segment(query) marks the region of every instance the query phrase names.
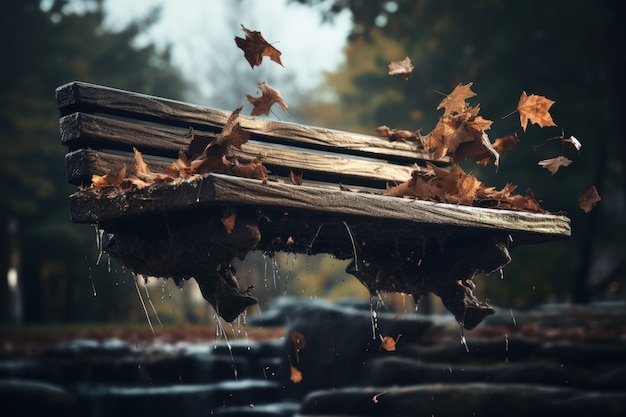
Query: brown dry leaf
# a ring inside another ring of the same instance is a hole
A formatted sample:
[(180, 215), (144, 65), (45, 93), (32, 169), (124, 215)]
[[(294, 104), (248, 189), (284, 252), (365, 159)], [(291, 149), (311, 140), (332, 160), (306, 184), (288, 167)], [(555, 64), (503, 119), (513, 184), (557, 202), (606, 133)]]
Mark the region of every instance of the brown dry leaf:
[(394, 61), (390, 62), (387, 66), (388, 71), (388, 75), (392, 76), (397, 75), (401, 76), (403, 79), (408, 80), (414, 68), (408, 55), (404, 60), (400, 61)]
[(290, 170), (289, 177), (290, 180), (293, 185), (302, 185), (303, 183), (303, 176), (301, 172), (300, 175), (295, 174), (294, 172)]
[(402, 335), (403, 334), (399, 334), (395, 340), (392, 337), (388, 336), (383, 337), (382, 335), (379, 335), (381, 340), (381, 345), (378, 349), (383, 349), (387, 351), (395, 351), (396, 349), (396, 345), (399, 339)]
[(498, 152), (501, 153), (510, 151), (517, 143), (519, 141), (519, 137), (514, 134), (510, 134), (503, 137), (496, 138), (493, 144), (493, 148)]
[(595, 186), (593, 186), (588, 189), (580, 193), (578, 197), (579, 205), (585, 213), (589, 213), (593, 208), (597, 202), (601, 201), (599, 194)]
[(280, 58), (281, 52), (268, 43), (264, 38), (260, 32), (247, 29), (242, 23), (241, 25), (243, 31), (244, 31), (246, 38), (235, 37), (235, 41), (238, 47), (244, 51), (244, 56), (252, 68), (260, 65), (264, 56), (268, 56), (273, 61), (283, 66)]
[(296, 384), (302, 381), (303, 377), (301, 372), (296, 368), (292, 365), (290, 365), (290, 380), (294, 383)]
[(387, 138), (390, 142), (397, 141), (403, 142), (416, 141), (421, 141), (421, 137), (420, 133), (421, 129), (415, 131), (403, 130), (392, 129), (385, 125), (383, 125), (373, 129), (382, 137)]
[(105, 174), (101, 176), (97, 175), (96, 174), (92, 175), (92, 184), (96, 189), (101, 189), (120, 186), (124, 180), (126, 175), (126, 166), (122, 166), (122, 167), (117, 173), (113, 173), (108, 169), (105, 170)]
[(254, 97), (250, 95), (246, 95), (249, 102), (253, 104), (254, 107), (251, 113), (252, 116), (265, 115), (269, 115), (272, 105), (276, 103), (283, 108), (284, 112), (289, 116), (288, 107), (281, 94), (280, 91), (272, 87), (268, 84), (260, 80), (258, 84), (262, 93), (261, 97)]
[(236, 213), (233, 213), (228, 216), (221, 219), (221, 223), (222, 222), (227, 233), (230, 234), (233, 230), (235, 226), (236, 222)]
[[(492, 122), (477, 115), (479, 106), (467, 108), (463, 113), (452, 115), (442, 116), (433, 130), (424, 138), (423, 143), (425, 148), (430, 151), (434, 151), (434, 158), (439, 159), (448, 155), (452, 156), (456, 163), (466, 158), (474, 156), (474, 152), (482, 153), (480, 147), (488, 144), (487, 150), (491, 152), (495, 153), (488, 139), (484, 141), (484, 131), (490, 128)], [(458, 156), (454, 155), (458, 148), (462, 143), (476, 141), (477, 149), (471, 152), (463, 152)]]
[(219, 135), (216, 137), (215, 143), (222, 146), (233, 146), (241, 150), (241, 146), (249, 140), (250, 133), (242, 128), (238, 120), (240, 113), (244, 106), (240, 106), (232, 112)]
[(529, 120), (533, 123), (543, 127), (556, 126), (551, 116), (548, 111), (555, 101), (542, 96), (532, 94), (529, 96), (523, 91), (516, 109), (519, 113), (520, 117), (520, 122), (523, 129), (525, 131)]
[(472, 97), (476, 96), (476, 93), (471, 90), (472, 82), (467, 83), (469, 84), (463, 85), (461, 83), (448, 95), (441, 101), (437, 108), (437, 110), (444, 108), (444, 117), (453, 113), (459, 113), (463, 112), (466, 108), (466, 104), (465, 100)]
[[(171, 181), (175, 178), (173, 176), (165, 173), (155, 173), (151, 171), (148, 166), (145, 162), (141, 153), (133, 146), (134, 158), (135, 158), (136, 176), (141, 180), (148, 184), (151, 184), (157, 182), (162, 182)], [(145, 186), (140, 182), (136, 182), (135, 186), (142, 188)]]
[(558, 156), (558, 157), (542, 160), (537, 164), (550, 171), (553, 176), (561, 166), (566, 167), (570, 165), (573, 161), (563, 156)]
[(268, 179), (267, 170), (263, 165), (261, 159), (257, 157), (249, 162), (244, 164), (240, 163), (237, 159), (233, 158), (228, 165), (227, 173), (233, 175), (246, 178), (258, 179), (266, 183)]

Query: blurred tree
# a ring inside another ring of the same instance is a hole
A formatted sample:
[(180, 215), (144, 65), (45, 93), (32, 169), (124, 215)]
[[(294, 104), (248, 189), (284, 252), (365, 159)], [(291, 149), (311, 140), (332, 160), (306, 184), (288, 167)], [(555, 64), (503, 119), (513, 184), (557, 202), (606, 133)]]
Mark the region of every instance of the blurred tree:
[[(8, 248), (7, 223), (17, 220), (22, 258), (21, 278), (26, 321), (59, 320), (91, 320), (108, 318), (115, 303), (110, 297), (122, 296), (120, 291), (108, 291), (101, 286), (97, 297), (88, 302), (92, 289), (91, 281), (108, 272), (106, 266), (90, 269), (98, 256), (93, 229), (70, 224), (67, 197), (75, 188), (66, 183), (64, 161), (65, 148), (59, 142), (58, 116), (54, 98), (55, 88), (67, 82), (79, 80), (179, 99), (184, 97), (187, 87), (177, 70), (171, 66), (168, 51), (158, 52), (153, 45), (136, 47), (134, 40), (158, 18), (158, 11), (153, 11), (143, 20), (132, 23), (122, 30), (114, 32), (103, 26), (104, 15), (102, 0), (88, 1), (55, 0), (43, 9), (39, 0), (8, 0), (0, 3), (0, 36), (4, 58), (0, 80), (0, 209), (0, 270), (4, 274), (8, 267)], [(2, 278), (0, 286), (3, 306), (7, 305), (7, 282)], [(128, 287), (127, 293), (136, 296), (134, 287)], [(5, 320), (8, 313), (3, 309), (0, 319)], [(76, 8), (85, 10), (80, 13), (72, 13)]]
[[(300, 111), (309, 115), (311, 123), (372, 134), (375, 127), (383, 124), (402, 129), (431, 131), (441, 113), (434, 110), (443, 96), (438, 92), (449, 93), (459, 83), (475, 82), (472, 88), (479, 94), (469, 102), (481, 105), (481, 115), (495, 121), (489, 133), (491, 139), (515, 132), (522, 140), (510, 154), (504, 154), (498, 172), (492, 167), (483, 168), (464, 163), (464, 169), (475, 171), (486, 184), (501, 187), (507, 182), (517, 184), (520, 194), (530, 187), (546, 209), (553, 211), (565, 210), (572, 219), (573, 237), (570, 241), (516, 248), (513, 262), (505, 270), (505, 284), (485, 286), (484, 292), (496, 303), (521, 305), (543, 302), (553, 297), (585, 302), (597, 295), (619, 292), (624, 295), (626, 251), (624, 207), (626, 147), (620, 138), (619, 117), (623, 111), (625, 57), (615, 47), (614, 40), (622, 38), (624, 27), (618, 17), (624, 15), (624, 5), (606, 1), (575, 0), (565, 4), (535, 0), (523, 2), (487, 1), (386, 0), (374, 1), (346, 0), (291, 0), (325, 7), (324, 17), (330, 19), (345, 8), (352, 12), (354, 27), (346, 52), (347, 62), (337, 72), (329, 74), (323, 96), (335, 99), (315, 101)], [(557, 100), (551, 112), (559, 127), (542, 129), (532, 125), (523, 133), (517, 115), (501, 118), (515, 109), (522, 90)], [(565, 152), (555, 142), (537, 151), (532, 147), (560, 134), (567, 136), (574, 135), (584, 144), (580, 155), (567, 154), (575, 163), (553, 175), (536, 165), (538, 161)], [(386, 75), (386, 64), (409, 56), (416, 67), (409, 81)], [(578, 206), (577, 195), (592, 185), (596, 186), (604, 200), (586, 216)]]

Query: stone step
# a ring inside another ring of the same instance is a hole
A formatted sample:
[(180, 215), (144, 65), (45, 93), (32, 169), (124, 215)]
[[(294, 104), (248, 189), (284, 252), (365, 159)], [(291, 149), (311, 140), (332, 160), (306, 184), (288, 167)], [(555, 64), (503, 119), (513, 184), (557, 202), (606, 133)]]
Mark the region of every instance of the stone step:
[(355, 417), (366, 416), (370, 417), (419, 416), (456, 417), (529, 417), (551, 417), (563, 415), (570, 417), (588, 417), (592, 415), (607, 417), (621, 417), (626, 407), (626, 392), (616, 392), (610, 393), (585, 391), (567, 388), (560, 388), (531, 384), (507, 384), (467, 383), (465, 384), (430, 384), (405, 387), (387, 387), (347, 388), (313, 392), (305, 398), (297, 415), (301, 417), (312, 417), (349, 415)]
[(186, 384), (140, 387), (132, 386), (82, 384), (75, 387), (75, 391), (85, 415), (94, 417), (101, 416), (129, 415), (170, 416), (184, 417), (207, 416), (230, 407), (249, 407), (259, 404), (276, 403), (281, 401), (281, 388), (279, 384), (267, 381), (245, 380), (230, 382), (225, 382), (214, 384)]

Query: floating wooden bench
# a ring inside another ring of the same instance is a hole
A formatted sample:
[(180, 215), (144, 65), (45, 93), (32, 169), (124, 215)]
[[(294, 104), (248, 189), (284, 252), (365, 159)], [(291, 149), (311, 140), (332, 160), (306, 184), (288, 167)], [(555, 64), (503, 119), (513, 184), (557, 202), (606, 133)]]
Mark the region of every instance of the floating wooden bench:
[[(474, 297), (472, 278), (478, 273), (490, 273), (508, 264), (512, 247), (566, 238), (570, 235), (569, 219), (565, 216), (473, 207), (383, 196), (386, 187), (408, 180), (415, 169), (429, 161), (443, 167), (450, 161), (435, 160), (414, 143), (392, 142), (375, 137), (239, 115), (240, 126), (250, 134), (250, 140), (232, 153), (242, 164), (260, 156), (269, 173), (268, 181), (211, 173), (155, 184), (137, 190), (93, 190), (91, 177), (126, 168), (128, 176), (135, 172), (134, 148), (140, 151), (152, 172), (164, 172), (181, 151), (190, 152), (191, 138), (203, 137), (208, 144), (219, 134), (232, 113), (171, 100), (74, 81), (56, 89), (62, 143), (70, 149), (66, 159), (68, 181), (80, 187), (70, 198), (72, 222), (96, 225), (110, 237), (103, 249), (135, 273), (174, 279), (178, 284), (195, 277), (205, 297), (225, 320), (232, 321), (248, 306), (256, 302), (252, 289), (239, 288), (231, 262), (236, 257), (243, 259), (252, 249), (272, 253), (283, 251), (308, 254), (327, 253), (341, 259), (353, 259), (347, 269), (371, 291), (391, 291), (412, 294), (416, 299), (428, 292), (436, 293), (464, 327), (470, 329), (495, 310)], [(291, 172), (303, 177), (303, 185), (294, 185), (289, 179)]]

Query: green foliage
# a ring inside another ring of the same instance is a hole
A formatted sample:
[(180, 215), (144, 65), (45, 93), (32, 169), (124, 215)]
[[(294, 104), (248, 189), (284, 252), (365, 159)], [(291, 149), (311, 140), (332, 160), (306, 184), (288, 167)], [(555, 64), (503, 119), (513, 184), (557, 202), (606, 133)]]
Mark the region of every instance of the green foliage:
[[(613, 41), (624, 25), (616, 20), (615, 4), (607, 2), (572, 1), (565, 7), (558, 3), (533, 0), (527, 2), (406, 0), (356, 2), (340, 0), (297, 0), (301, 3), (326, 5), (327, 19), (346, 8), (353, 14), (354, 29), (346, 50), (346, 64), (327, 78), (324, 97), (332, 96), (335, 100), (310, 103), (303, 113), (311, 115), (309, 123), (372, 134), (376, 126), (385, 125), (400, 129), (431, 131), (441, 113), (435, 110), (440, 100), (458, 84), (472, 81), (478, 96), (469, 100), (472, 105), (480, 104), (483, 117), (495, 121), (489, 133), (491, 140), (515, 132), (521, 140), (510, 154), (503, 154), (498, 172), (492, 167), (482, 168), (466, 162), (463, 169), (475, 173), (484, 183), (500, 188), (508, 182), (518, 185), (519, 194), (531, 188), (546, 210), (566, 212), (572, 218), (573, 238), (568, 241), (515, 249), (513, 263), (506, 268), (504, 282), (485, 287), (485, 294), (498, 304), (530, 304), (553, 298), (589, 299), (592, 295), (586, 292), (591, 266), (607, 252), (615, 254), (608, 261), (613, 266), (623, 264), (625, 249), (623, 208), (626, 156), (618, 125), (619, 115), (623, 114), (621, 73), (625, 70), (623, 58), (616, 54)], [(559, 127), (540, 129), (533, 125), (524, 133), (516, 116), (502, 117), (514, 110), (522, 90), (557, 100), (551, 112)], [(584, 144), (580, 155), (567, 154), (575, 163), (553, 175), (537, 165), (539, 160), (560, 155), (564, 150), (554, 143), (536, 151), (532, 147), (564, 132), (567, 138), (572, 134)], [(578, 206), (577, 195), (594, 184), (605, 201), (621, 201), (621, 210), (602, 203), (586, 216)], [(387, 75), (386, 63), (401, 60), (408, 55), (415, 67), (409, 81)]]
[[(158, 52), (153, 45), (135, 47), (135, 39), (159, 17), (156, 10), (142, 21), (133, 23), (116, 33), (103, 26), (104, 14), (101, 1), (89, 2), (90, 7), (82, 14), (64, 14), (66, 1), (54, 1), (50, 9), (42, 10), (39, 0), (16, 1), (3, 1), (0, 5), (0, 32), (4, 59), (0, 82), (0, 195), (0, 271), (6, 271), (8, 240), (6, 226), (11, 219), (17, 219), (19, 241), (22, 251), (22, 280), (27, 321), (38, 321), (46, 319), (65, 320), (70, 319), (97, 320), (106, 318), (105, 310), (115, 306), (115, 301), (106, 297), (105, 292), (90, 302), (89, 268), (98, 257), (93, 228), (71, 224), (69, 219), (68, 196), (75, 188), (66, 183), (64, 161), (65, 148), (59, 142), (58, 115), (54, 95), (55, 87), (74, 80), (87, 81), (130, 90), (182, 99), (186, 92), (186, 84), (171, 64), (168, 51)], [(2, 280), (0, 295), (3, 306), (7, 304), (7, 284)], [(110, 296), (133, 296), (134, 287), (123, 293)], [(94, 267), (94, 275), (108, 272)], [(1, 311), (0, 320), (6, 317), (6, 311)]]

